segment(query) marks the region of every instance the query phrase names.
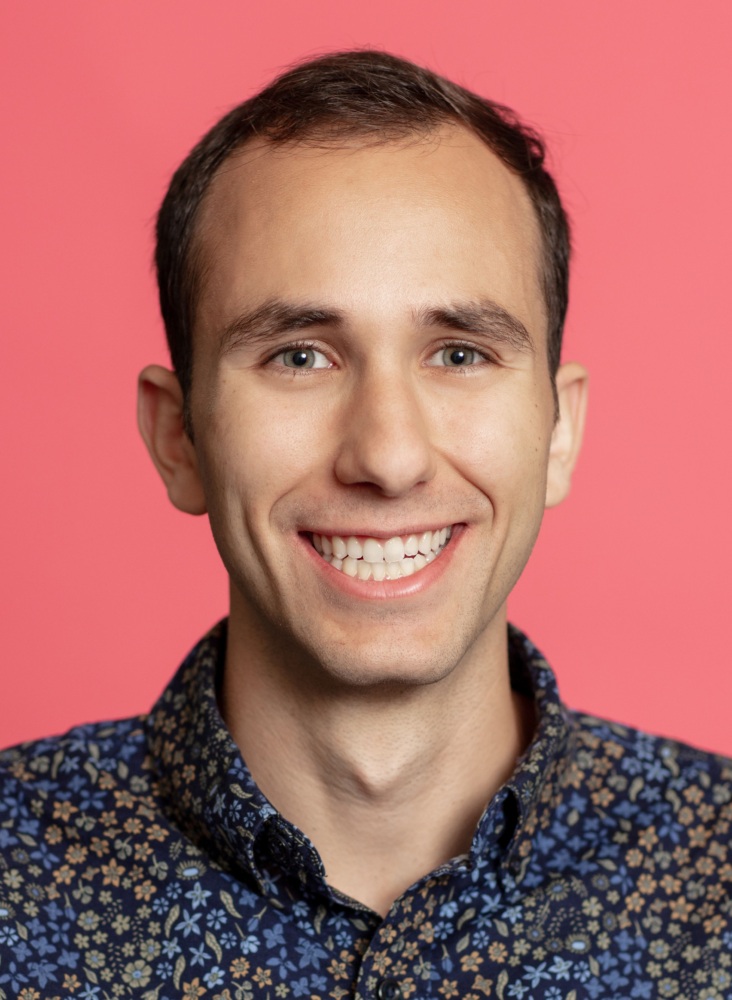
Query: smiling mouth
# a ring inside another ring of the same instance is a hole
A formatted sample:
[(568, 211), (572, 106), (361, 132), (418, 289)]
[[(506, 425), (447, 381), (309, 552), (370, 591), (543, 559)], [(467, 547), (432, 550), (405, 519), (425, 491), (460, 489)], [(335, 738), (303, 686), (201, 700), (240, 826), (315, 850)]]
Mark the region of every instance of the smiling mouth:
[(313, 547), (333, 568), (351, 577), (366, 581), (396, 580), (414, 575), (438, 558), (451, 538), (452, 529), (452, 525), (437, 530), (386, 539), (379, 539), (367, 536), (330, 536), (313, 533), (311, 537)]

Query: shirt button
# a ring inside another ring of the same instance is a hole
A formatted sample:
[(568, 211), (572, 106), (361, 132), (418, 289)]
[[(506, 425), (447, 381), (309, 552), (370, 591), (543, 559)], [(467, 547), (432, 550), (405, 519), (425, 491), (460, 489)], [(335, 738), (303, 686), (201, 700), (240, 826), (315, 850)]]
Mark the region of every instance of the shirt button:
[(384, 978), (379, 984), (377, 990), (377, 996), (378, 1000), (401, 1000), (402, 996), (402, 992), (398, 980), (391, 978)]

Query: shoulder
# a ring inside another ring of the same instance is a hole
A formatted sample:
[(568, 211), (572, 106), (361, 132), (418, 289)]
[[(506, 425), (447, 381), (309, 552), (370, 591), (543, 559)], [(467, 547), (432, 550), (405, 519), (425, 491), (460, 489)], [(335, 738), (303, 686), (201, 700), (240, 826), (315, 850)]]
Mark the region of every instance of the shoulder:
[(65, 820), (70, 812), (99, 811), (115, 803), (121, 793), (137, 796), (148, 791), (146, 756), (145, 716), (78, 726), (62, 735), (29, 742), (0, 751), (0, 849), (7, 844), (11, 831), (37, 826), (44, 820)]
[(654, 777), (687, 775), (693, 777), (699, 774), (724, 774), (727, 781), (732, 779), (732, 759), (667, 737), (652, 734), (635, 728), (579, 712), (569, 712), (574, 723), (578, 749), (592, 756), (606, 756), (624, 763), (620, 766)]
[(571, 713), (573, 721), (573, 751), (570, 756), (565, 782), (583, 790), (591, 798), (593, 805), (609, 816), (637, 822), (640, 826), (667, 825), (688, 827), (700, 823), (707, 829), (721, 823), (726, 827), (732, 817), (732, 760), (672, 739), (650, 734), (637, 729), (578, 713)]

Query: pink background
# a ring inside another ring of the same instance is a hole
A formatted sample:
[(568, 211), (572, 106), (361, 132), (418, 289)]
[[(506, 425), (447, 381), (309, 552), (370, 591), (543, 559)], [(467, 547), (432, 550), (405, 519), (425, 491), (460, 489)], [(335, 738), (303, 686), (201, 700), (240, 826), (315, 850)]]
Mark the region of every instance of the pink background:
[(3, 696), (0, 705), (0, 745), (61, 730), (74, 723), (146, 710), (198, 635), (226, 611), (225, 582), (206, 524), (173, 511), (138, 439), (134, 419), (136, 373), (146, 362), (166, 360), (150, 264), (153, 217), (170, 174), (198, 136), (228, 109), (298, 57), (334, 48), (373, 45), (410, 57), (512, 107), (542, 128), (552, 148), (554, 169), (574, 221), (576, 251), (566, 357), (581, 360), (591, 369), (591, 410), (586, 446), (569, 502), (547, 515), (541, 540), (510, 609), (555, 664), (566, 701), (576, 706), (732, 754), (732, 676), (726, 638), (730, 598), (730, 421), (732, 238), (729, 38), (732, 33), (732, 4), (716, 2), (531, 0), (368, 0), (276, 0), (266, 3), (159, 0), (129, 3), (6, 1), (0, 16), (0, 94), (5, 152), (0, 162), (2, 284), (1, 311)]

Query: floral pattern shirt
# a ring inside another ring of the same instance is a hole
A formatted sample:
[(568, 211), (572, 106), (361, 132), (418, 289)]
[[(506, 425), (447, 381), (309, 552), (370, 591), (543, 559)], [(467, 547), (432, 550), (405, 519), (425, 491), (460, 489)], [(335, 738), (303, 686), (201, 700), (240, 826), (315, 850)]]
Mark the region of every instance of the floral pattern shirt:
[(535, 699), (539, 720), (535, 738), (509, 780), (488, 805), (475, 831), (470, 851), (426, 875), (396, 900), (386, 918), (329, 887), (315, 846), (275, 810), (254, 783), (218, 712), (215, 689), (227, 636), (221, 623), (196, 646), (148, 716), (75, 728), (64, 736), (23, 745), (0, 753), (0, 999), (135, 997), (151, 1000), (273, 1000), (279, 998), (390, 1000), (484, 1000), (596, 1000), (671, 997), (681, 1000), (732, 998), (732, 853), (732, 762), (678, 744), (570, 712), (561, 705), (551, 670), (536, 649), (515, 628), (508, 631), (513, 686)]

